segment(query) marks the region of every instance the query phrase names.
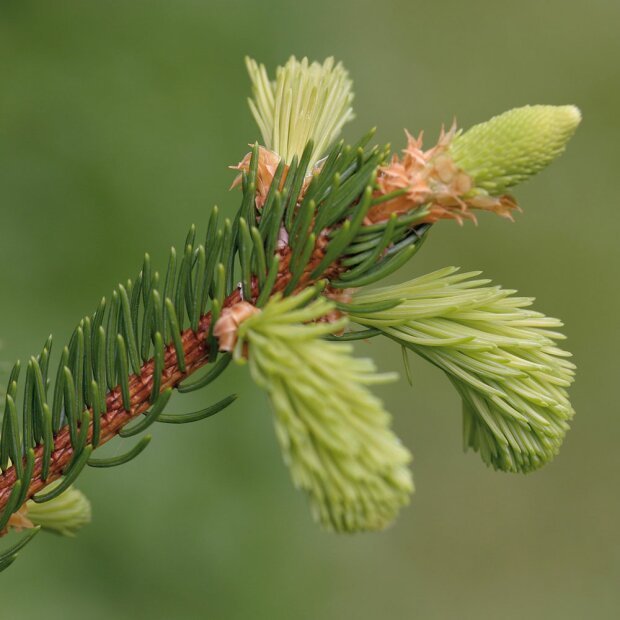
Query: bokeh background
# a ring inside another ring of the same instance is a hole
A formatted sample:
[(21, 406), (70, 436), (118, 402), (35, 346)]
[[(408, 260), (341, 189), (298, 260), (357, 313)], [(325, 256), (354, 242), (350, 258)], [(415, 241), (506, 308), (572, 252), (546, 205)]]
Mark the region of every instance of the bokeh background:
[[(381, 389), (399, 434), (414, 453), (415, 497), (393, 528), (382, 534), (336, 537), (313, 525), (303, 497), (292, 488), (275, 440), (266, 399), (249, 381), (245, 369), (234, 368), (210, 391), (176, 399), (177, 411), (189, 411), (234, 390), (242, 396), (227, 412), (193, 427), (157, 428), (150, 448), (137, 460), (117, 470), (87, 470), (78, 483), (93, 502), (94, 522), (73, 541), (42, 534), (0, 578), (0, 619), (83, 619), (436, 619), (603, 619), (620, 617), (619, 383), (618, 191), (620, 128), (620, 4), (615, 0), (522, 0), (515, 4), (496, 0), (275, 1), (128, 0), (43, 2), (0, 0), (0, 359), (8, 362), (37, 352), (51, 330), (62, 343), (77, 322), (118, 281), (134, 275), (147, 249), (159, 265), (170, 244), (181, 245), (189, 224), (205, 225), (206, 209), (215, 203), (231, 214), (239, 195), (227, 191), (233, 176), (226, 166), (238, 161), (258, 135), (245, 103), (249, 88), (242, 60), (247, 53), (273, 67), (293, 53), (320, 59), (332, 54), (344, 62), (355, 81), (357, 119), (345, 131), (350, 140), (378, 124), (377, 141), (403, 145), (403, 128), (435, 138), (442, 123), (474, 124), (508, 108), (529, 103), (577, 103), (585, 118), (565, 157), (516, 193), (525, 211), (514, 223), (482, 216), (479, 227), (444, 222), (398, 280), (452, 264), (483, 271), (496, 282), (537, 298), (537, 308), (562, 318), (580, 372), (572, 393), (578, 414), (558, 459), (535, 475), (515, 476), (488, 471), (476, 455), (461, 453), (460, 403), (444, 376), (419, 360), (412, 360), (414, 380)], [(399, 349), (373, 341), (359, 346), (360, 353), (374, 356), (383, 370), (402, 370)]]

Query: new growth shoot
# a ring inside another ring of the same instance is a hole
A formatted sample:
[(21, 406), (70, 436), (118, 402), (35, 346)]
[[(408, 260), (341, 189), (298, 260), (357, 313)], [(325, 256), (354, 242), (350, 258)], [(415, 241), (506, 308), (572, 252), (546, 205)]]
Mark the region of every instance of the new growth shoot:
[[(10, 565), (23, 547), (42, 529), (72, 536), (91, 519), (90, 503), (73, 485), (85, 467), (118, 467), (138, 456), (149, 444), (148, 428), (154, 424), (182, 424), (202, 421), (234, 403), (234, 393), (193, 413), (165, 413), (172, 392), (207, 391), (232, 362), (247, 366), (251, 378), (264, 390), (272, 406), (275, 431), (294, 484), (307, 494), (313, 515), (324, 528), (338, 532), (378, 531), (390, 525), (413, 494), (411, 455), (391, 428), (391, 417), (371, 386), (397, 378), (378, 371), (371, 359), (355, 357), (351, 341), (385, 336), (395, 343), (395, 355), (404, 347), (443, 370), (463, 400), (463, 442), (496, 470), (528, 473), (550, 461), (558, 452), (573, 414), (567, 391), (575, 374), (567, 352), (559, 348), (561, 322), (531, 309), (532, 300), (451, 266), (397, 285), (374, 287), (409, 261), (441, 220), (476, 221), (478, 214), (493, 213), (512, 219), (518, 203), (509, 190), (542, 170), (562, 152), (582, 118), (576, 107), (538, 105), (515, 109), (464, 131), (452, 125), (430, 149), (409, 133), (401, 154), (372, 144), (372, 130), (350, 147), (338, 138), (343, 125), (353, 119), (351, 79), (342, 65), (329, 58), (322, 63), (292, 58), (270, 78), (265, 66), (246, 60), (251, 82), (250, 108), (263, 138), (236, 166), (234, 186), (241, 189), (240, 206), (230, 219), (213, 207), (200, 238), (193, 225), (179, 251), (172, 247), (167, 264), (160, 273), (146, 255), (141, 268), (79, 321), (68, 344), (53, 349), (51, 336), (38, 354), (9, 368), (0, 427), (0, 535), (26, 531), (0, 555), (0, 570)], [(102, 459), (96, 452), (110, 440), (133, 443), (118, 456)]]

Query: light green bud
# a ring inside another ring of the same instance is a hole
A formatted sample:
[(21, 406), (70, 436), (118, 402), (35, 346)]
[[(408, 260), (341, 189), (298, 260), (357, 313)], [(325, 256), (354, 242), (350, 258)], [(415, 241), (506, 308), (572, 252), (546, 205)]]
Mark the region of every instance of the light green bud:
[(296, 156), (299, 160), (308, 141), (313, 140), (313, 151), (308, 165), (310, 169), (338, 136), (344, 124), (354, 117), (351, 105), (353, 99), (352, 84), (347, 72), (341, 63), (337, 63), (330, 57), (321, 64), (304, 58), (300, 61), (292, 56), (285, 65), (277, 68), (275, 80), (270, 82), (265, 66), (247, 57), (246, 63), (252, 83), (253, 98), (249, 100), (251, 111), (261, 131), (265, 146), (279, 155), (288, 164)]
[(534, 105), (513, 109), (475, 126), (454, 138), (450, 150), (455, 163), (473, 178), (475, 187), (486, 191), (492, 195), (500, 195), (513, 186), (526, 180), (540, 171), (562, 153), (581, 120), (581, 113), (577, 107), (570, 105), (562, 106)]
[[(75, 536), (78, 530), (91, 521), (91, 506), (89, 501), (83, 493), (73, 487), (69, 487), (67, 490), (52, 500), (42, 503), (36, 503), (30, 500), (27, 504), (27, 518), (34, 524), (49, 530), (65, 536)], [(60, 483), (59, 479), (46, 487), (46, 491), (51, 490)]]

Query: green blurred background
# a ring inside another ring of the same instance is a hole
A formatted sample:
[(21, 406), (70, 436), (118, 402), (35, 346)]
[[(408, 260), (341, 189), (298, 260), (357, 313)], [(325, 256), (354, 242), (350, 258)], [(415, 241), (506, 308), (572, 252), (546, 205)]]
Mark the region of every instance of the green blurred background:
[[(182, 244), (189, 223), (204, 227), (207, 208), (216, 202), (230, 214), (239, 197), (227, 190), (234, 175), (225, 167), (238, 161), (258, 135), (245, 102), (249, 89), (242, 58), (249, 53), (272, 68), (293, 53), (319, 59), (333, 54), (346, 64), (355, 82), (357, 119), (345, 131), (350, 140), (378, 124), (378, 140), (401, 148), (404, 126), (414, 133), (425, 127), (430, 142), (455, 115), (462, 127), (525, 103), (576, 103), (585, 118), (565, 157), (516, 193), (525, 211), (514, 224), (487, 215), (478, 226), (441, 223), (416, 259), (397, 275), (400, 280), (451, 264), (483, 271), (496, 282), (536, 297), (539, 310), (562, 317), (580, 372), (572, 393), (578, 414), (558, 459), (541, 471), (526, 477), (489, 472), (475, 454), (462, 454), (459, 401), (444, 376), (420, 361), (413, 359), (414, 387), (402, 382), (381, 390), (400, 435), (414, 453), (415, 497), (393, 528), (382, 534), (339, 537), (319, 531), (281, 462), (265, 397), (249, 383), (245, 369), (234, 369), (211, 391), (176, 399), (179, 412), (205, 405), (234, 389), (242, 396), (226, 413), (193, 427), (157, 428), (152, 446), (137, 460), (117, 470), (87, 470), (78, 484), (92, 499), (95, 520), (74, 541), (42, 534), (0, 579), (0, 619), (252, 619), (620, 618), (620, 503), (618, 493), (620, 419), (615, 391), (619, 378), (617, 183), (620, 160), (620, 4), (615, 0), (430, 1), (402, 0), (293, 3), (286, 1), (82, 1), (42, 2), (0, 0), (0, 358), (8, 362), (38, 351), (50, 330), (62, 343), (76, 323), (117, 281), (134, 275), (147, 249), (159, 264), (170, 244)], [(358, 349), (377, 358), (380, 368), (402, 370), (399, 349), (374, 341)], [(126, 449), (114, 442), (112, 453)]]

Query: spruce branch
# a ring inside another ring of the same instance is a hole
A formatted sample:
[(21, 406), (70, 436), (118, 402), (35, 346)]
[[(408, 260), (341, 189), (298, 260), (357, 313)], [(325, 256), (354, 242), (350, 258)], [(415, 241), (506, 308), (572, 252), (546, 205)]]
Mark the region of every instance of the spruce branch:
[[(239, 162), (233, 187), (241, 187), (241, 203), (233, 219), (221, 219), (217, 207), (210, 212), (203, 244), (192, 225), (179, 254), (173, 247), (161, 278), (147, 255), (136, 278), (118, 285), (91, 315), (82, 318), (52, 367), (52, 339), (22, 367), (18, 361), (9, 372), (0, 432), (0, 535), (26, 528), (30, 532), (0, 556), (0, 571), (13, 563), (18, 551), (42, 528), (71, 535), (91, 517), (88, 501), (71, 486), (86, 465), (101, 468), (121, 465), (141, 454), (151, 439), (143, 434), (154, 423), (180, 424), (201, 421), (231, 405), (236, 394), (194, 413), (165, 414), (172, 391), (187, 392), (208, 388), (234, 360), (248, 363), (251, 375), (268, 394), (275, 411), (276, 432), (295, 484), (308, 494), (315, 518), (326, 528), (341, 532), (383, 529), (392, 522), (413, 491), (408, 452), (390, 428), (390, 417), (367, 386), (393, 378), (376, 373), (373, 362), (352, 357), (350, 340), (387, 335), (446, 371), (464, 400), (465, 444), (479, 451), (488, 464), (510, 471), (531, 471), (556, 455), (573, 412), (566, 392), (575, 369), (556, 345), (558, 322), (527, 309), (531, 301), (449, 269), (394, 287), (358, 291), (395, 272), (417, 253), (434, 225), (442, 219), (475, 220), (475, 209), (510, 217), (517, 201), (504, 190), (538, 172), (560, 154), (581, 118), (576, 108), (543, 106), (514, 110), (462, 133), (453, 126), (431, 149), (422, 150), (422, 139), (410, 136), (403, 154), (390, 156), (389, 147), (370, 146), (372, 130), (351, 147), (335, 140), (342, 125), (353, 118), (351, 81), (343, 67), (330, 59), (321, 64), (291, 58), (270, 83), (264, 66), (247, 60), (254, 96), (249, 104), (265, 140)], [(91, 456), (103, 443), (143, 435), (123, 456), (105, 459)], [(187, 379), (204, 366), (207, 370), (196, 379)], [(355, 322), (363, 329), (345, 331)]]
[[(118, 436), (128, 423), (148, 411), (153, 405), (153, 388), (156, 383), (156, 361), (153, 357), (140, 367), (139, 373), (127, 375), (127, 396), (123, 396), (123, 387), (117, 386), (108, 393), (105, 400), (105, 410), (99, 412), (97, 448)], [(213, 323), (212, 311), (201, 317), (196, 331), (189, 327), (180, 335), (178, 349), (173, 343), (165, 348), (158, 389), (160, 395), (170, 388), (178, 388), (184, 380), (208, 363), (214, 363), (216, 352), (210, 356), (209, 341)], [(70, 424), (66, 424), (54, 438), (50, 456), (47, 476), (42, 476), (47, 445), (39, 444), (33, 451), (34, 456), (30, 482), (23, 496), (22, 503), (61, 477), (66, 469), (79, 455), (73, 442)], [(18, 468), (9, 463), (0, 477), (0, 511), (4, 510), (18, 477)], [(76, 431), (85, 435), (84, 444), (92, 444), (95, 432), (94, 411), (90, 409), (82, 422), (78, 423)], [(282, 271), (273, 285), (273, 292), (281, 291), (291, 280), (290, 272)], [(236, 290), (224, 300), (223, 309), (233, 307), (243, 299), (240, 290)], [(287, 266), (289, 257), (285, 255), (282, 265)], [(253, 292), (257, 291), (256, 280), (252, 280)], [(28, 465), (27, 456), (24, 460), (24, 468)], [(257, 299), (256, 293), (249, 299)], [(180, 359), (184, 360), (183, 364), (178, 363)]]
[[(340, 145), (334, 173), (346, 180), (341, 189), (346, 195), (338, 200), (345, 208), (351, 199), (355, 222), (319, 231), (308, 253), (298, 248), (309, 245), (304, 235), (314, 223), (297, 207), (303, 204), (300, 183), (293, 198), (285, 191), (273, 193), (276, 207), (288, 198), (287, 209), (292, 210), (289, 243), (276, 249), (268, 271), (264, 261), (250, 262), (250, 258), (258, 258), (282, 228), (288, 212), (284, 210), (261, 232), (253, 204), (259, 152), (255, 149), (248, 174), (243, 176), (244, 194), (236, 220), (218, 227), (218, 211), (214, 209), (208, 225), (206, 246), (213, 249), (208, 262), (204, 244), (194, 248), (196, 232), (192, 226), (186, 240), (184, 257), (177, 266), (176, 251), (172, 248), (165, 281), (161, 287), (158, 272), (153, 272), (148, 255), (136, 280), (117, 287), (109, 304), (103, 300), (94, 314), (82, 320), (61, 355), (53, 391), (48, 405), (50, 338), (40, 355), (28, 363), (23, 393), (23, 429), (17, 423), (16, 406), (19, 363), (14, 366), (9, 382), (0, 446), (0, 509), (5, 518), (3, 534), (12, 514), (31, 498), (36, 502), (52, 501), (74, 480), (86, 464), (96, 467), (120, 465), (141, 452), (150, 439), (147, 435), (126, 455), (106, 460), (89, 458), (92, 451), (117, 436), (131, 434), (123, 427), (145, 412), (146, 416), (139, 426), (141, 431), (152, 422), (187, 422), (202, 419), (212, 412), (174, 416), (161, 415), (162, 400), (167, 401), (171, 388), (187, 391), (204, 387), (225, 367), (213, 329), (222, 312), (246, 300), (259, 305), (276, 293), (297, 290), (340, 271), (337, 252), (324, 261), (334, 244), (341, 250), (362, 226), (362, 214), (369, 208), (374, 166), (366, 163), (379, 161), (380, 153), (376, 148), (361, 157), (359, 150), (345, 149)], [(331, 186), (316, 184), (314, 204), (321, 205), (331, 193)], [(213, 364), (206, 376), (189, 385), (181, 383), (205, 364)], [(235, 286), (232, 270), (237, 258), (243, 279)], [(218, 411), (233, 402), (229, 397), (213, 408)], [(289, 168), (289, 179), (295, 180), (295, 162)], [(63, 482), (50, 490), (45, 488), (63, 476)], [(193, 326), (180, 331), (185, 320)], [(252, 234), (248, 234), (247, 220), (251, 222)], [(164, 345), (162, 333), (171, 341)], [(320, 173), (315, 181), (325, 181)], [(368, 198), (360, 202), (360, 193)], [(341, 207), (343, 217), (349, 212)]]
[[(106, 396), (106, 410), (100, 413), (97, 446), (101, 446), (117, 436), (121, 429), (150, 408), (153, 383), (155, 361), (152, 359), (142, 366), (139, 376), (134, 374), (128, 378), (130, 407), (128, 412), (124, 405), (121, 386), (115, 388)], [(161, 388), (176, 387), (187, 377), (208, 362), (208, 347), (205, 341), (210, 323), (210, 316), (205, 316), (199, 331), (195, 334), (192, 329), (187, 329), (181, 336), (183, 355), (185, 362), (185, 371), (180, 371), (174, 347), (168, 345), (164, 358)], [(38, 492), (62, 476), (63, 472), (76, 456), (76, 447), (72, 444), (70, 427), (66, 424), (54, 438), (53, 445), (49, 459), (48, 474), (43, 479), (44, 452), (48, 446), (40, 444), (33, 450), (34, 462), (30, 481), (23, 501), (30, 499)], [(0, 477), (0, 511), (5, 508), (18, 477), (18, 468), (11, 464)], [(92, 444), (95, 424), (92, 420), (93, 414), (92, 409), (86, 420), (85, 443)], [(233, 295), (228, 303), (233, 303), (239, 295)], [(22, 465), (27, 466), (27, 461), (24, 457)], [(77, 430), (83, 431), (80, 425)]]

